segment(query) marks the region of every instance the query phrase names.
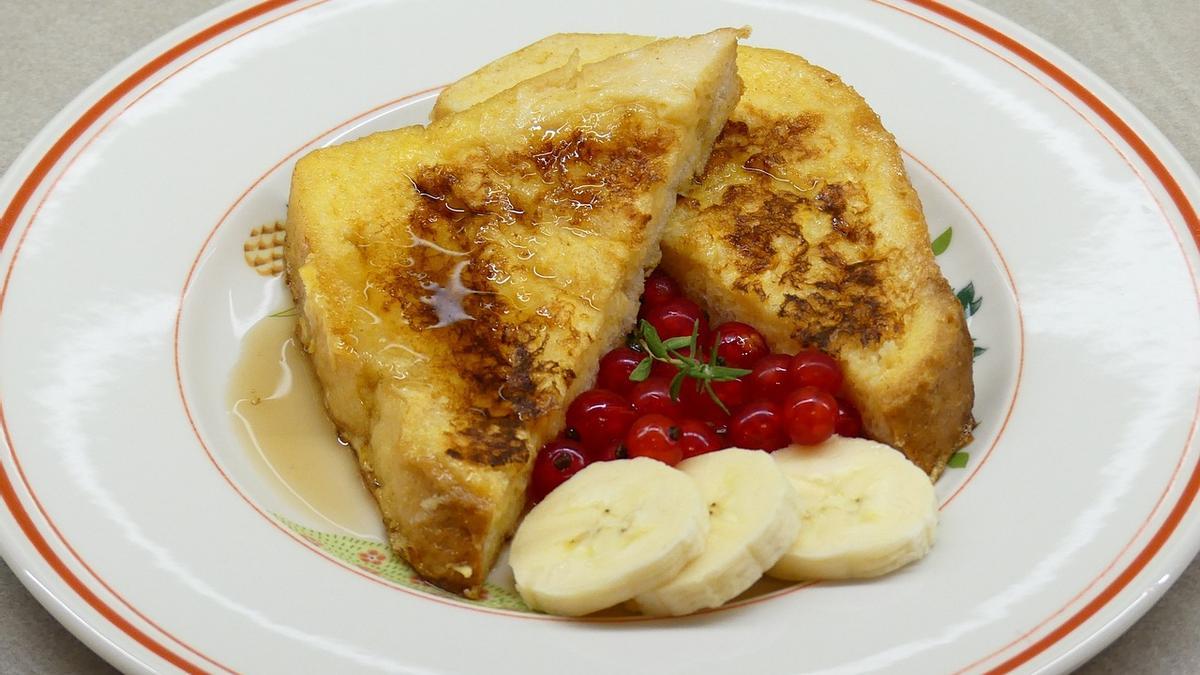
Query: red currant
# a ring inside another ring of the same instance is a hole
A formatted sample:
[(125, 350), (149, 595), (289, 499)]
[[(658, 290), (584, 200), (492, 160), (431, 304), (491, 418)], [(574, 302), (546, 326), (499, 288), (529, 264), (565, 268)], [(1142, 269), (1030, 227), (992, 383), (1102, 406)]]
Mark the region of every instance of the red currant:
[[(680, 397), (686, 415), (720, 426), (725, 425), (729, 415), (712, 397), (707, 388), (702, 385), (698, 387), (699, 381), (689, 378), (684, 381)], [(745, 381), (741, 379), (711, 383), (712, 390), (727, 410), (731, 411), (741, 406), (748, 399), (749, 389)]]
[(745, 405), (732, 414), (729, 427), (729, 439), (735, 447), (773, 451), (788, 445), (788, 438), (784, 429), (783, 416), (777, 404), (769, 401), (757, 401)]
[(816, 445), (828, 439), (834, 432), (838, 406), (837, 402), (829, 392), (813, 386), (805, 386), (794, 391), (787, 396), (782, 407), (785, 428), (792, 442), (802, 445)]
[(671, 418), (658, 414), (650, 414), (639, 417), (630, 428), (626, 437), (626, 445), (630, 457), (649, 457), (673, 466), (682, 460), (683, 452), (680, 427)]
[(600, 360), (597, 384), (597, 388), (606, 389), (622, 394), (627, 394), (635, 383), (629, 380), (629, 376), (646, 355), (638, 352), (628, 347), (620, 347), (609, 352)]
[(646, 380), (634, 386), (629, 395), (629, 399), (638, 413), (643, 415), (652, 413), (656, 413), (676, 418), (682, 414), (682, 407), (679, 401), (672, 399), (670, 395), (670, 379), (663, 377), (651, 377)]
[(588, 449), (599, 450), (613, 440), (621, 438), (629, 428), (637, 414), (632, 405), (617, 393), (602, 389), (592, 389), (581, 394), (568, 406), (566, 417), (567, 426), (574, 429), (577, 433), (583, 446)]
[(862, 434), (862, 422), (860, 413), (857, 410), (848, 400), (841, 398), (837, 398), (838, 407), (835, 424), (835, 433), (844, 437), (860, 437)]
[(663, 304), (680, 296), (681, 292), (677, 282), (664, 272), (656, 268), (646, 279), (642, 299), (642, 303), (646, 306), (654, 306)]
[(790, 367), (790, 375), (791, 383), (794, 388), (814, 386), (835, 395), (839, 391), (843, 381), (843, 374), (841, 368), (834, 359), (824, 352), (813, 349), (807, 349), (799, 352), (792, 359)]
[(667, 362), (655, 360), (652, 366), (651, 377), (660, 377), (665, 378), (669, 381), (673, 378), (678, 371), (677, 367)]
[(754, 365), (751, 373), (746, 378), (751, 388), (752, 396), (766, 400), (781, 402), (792, 389), (790, 381), (790, 368), (792, 357), (784, 354), (771, 354), (762, 358)]
[(694, 419), (685, 419), (677, 423), (681, 434), (680, 441), (684, 459), (717, 450), (724, 447), (722, 439), (704, 422)]
[(528, 499), (532, 504), (540, 501), (553, 490), (587, 465), (588, 461), (581, 446), (571, 440), (557, 439), (544, 445), (535, 459), (530, 482), (528, 488)]
[(623, 439), (618, 439), (610, 442), (598, 451), (584, 451), (589, 464), (593, 462), (608, 461), (619, 459), (626, 459), (629, 455)]
[(729, 418), (728, 417), (717, 422), (705, 421), (705, 423), (717, 436), (721, 443), (721, 448), (732, 447), (732, 443), (728, 439), (728, 426)]
[(685, 298), (679, 297), (660, 305), (650, 306), (645, 307), (645, 318), (656, 330), (660, 338), (664, 340), (675, 337), (692, 335), (696, 322), (699, 321), (699, 330), (701, 338), (706, 337), (708, 332), (708, 323), (707, 318), (697, 304)]
[(769, 354), (766, 339), (759, 331), (745, 323), (737, 322), (727, 322), (716, 327), (713, 331), (712, 343), (716, 344), (717, 355), (727, 366), (737, 368), (752, 368), (757, 361)]

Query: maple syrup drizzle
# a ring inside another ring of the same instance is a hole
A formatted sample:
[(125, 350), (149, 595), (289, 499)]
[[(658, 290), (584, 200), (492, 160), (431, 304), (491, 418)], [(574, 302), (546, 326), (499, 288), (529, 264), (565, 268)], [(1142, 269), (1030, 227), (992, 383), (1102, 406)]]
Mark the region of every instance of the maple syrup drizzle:
[(364, 538), (378, 538), (382, 532), (377, 507), (362, 482), (353, 450), (341, 443), (321, 403), (321, 390), (309, 361), (295, 338), (295, 317), (268, 317), (259, 321), (245, 335), (228, 393), (229, 410), (235, 430), (267, 479), (277, 483), (281, 494), (300, 511), (306, 511), (345, 533)]

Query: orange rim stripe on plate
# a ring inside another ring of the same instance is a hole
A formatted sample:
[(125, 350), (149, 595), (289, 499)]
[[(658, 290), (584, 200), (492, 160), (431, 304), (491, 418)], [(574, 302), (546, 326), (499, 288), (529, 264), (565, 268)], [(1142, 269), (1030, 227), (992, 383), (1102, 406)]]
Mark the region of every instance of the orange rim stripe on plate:
[[(1060, 68), (1041, 55), (993, 27), (935, 0), (905, 0), (959, 24), (1001, 45), (1047, 75), (1081, 101), (1122, 138), (1149, 168), (1165, 190), (1185, 222), (1196, 246), (1200, 249), (1200, 216), (1168, 169), (1141, 137), (1114, 111), (1097, 96)], [(1121, 592), (1152, 560), (1181, 522), (1200, 491), (1200, 464), (1196, 465), (1176, 503), (1146, 546), (1122, 572), (1092, 600), (1052, 631), (1034, 643), (989, 671), (996, 674), (1010, 672), (1036, 657), (1082, 625)], [(1191, 444), (1195, 431), (1194, 418), (1184, 448)]]
[[(21, 184), (0, 219), (0, 246), (6, 244), (18, 217), (38, 187), (73, 144), (106, 112), (138, 86), (191, 50), (229, 30), (291, 3), (296, 0), (267, 0), (217, 22), (177, 44), (142, 66), (88, 108), (51, 147)], [(90, 606), (114, 625), (148, 650), (187, 673), (205, 673), (202, 669), (182, 658), (124, 618), (94, 593), (62, 560), (39, 531), (16, 493), (7, 471), (0, 467), (0, 496), (22, 531), (36, 550), (55, 572)], [(0, 404), (0, 426), (10, 450), (14, 447), (3, 410)], [(0, 295), (1, 312), (15, 262), (15, 256), (6, 274)], [(204, 658), (209, 659), (195, 650), (189, 650)]]
[[(149, 78), (191, 50), (233, 28), (297, 0), (266, 0), (209, 26), (147, 62), (92, 105), (46, 152), (17, 190), (0, 219), (0, 247), (6, 243), (19, 216), (38, 187), (75, 142), (110, 108)], [(1076, 96), (1124, 140), (1152, 172), (1182, 216), (1195, 244), (1200, 248), (1200, 217), (1171, 173), (1140, 136), (1122, 118), (1085, 87), (1047, 59), (989, 25), (934, 0), (904, 0), (978, 33), (1022, 58)], [(1200, 492), (1200, 463), (1193, 470), (1179, 498), (1149, 542), (1131, 563), (1096, 597), (1051, 632), (989, 672), (1007, 673), (1041, 654), (1087, 621), (1124, 589), (1150, 562), (1177, 528)], [(186, 672), (203, 672), (122, 617), (86, 586), (51, 548), (20, 500), (7, 472), (0, 466), (0, 495), (24, 534), (50, 567), (91, 607), (148, 650)], [(0, 295), (1, 310), (14, 264), (10, 264)], [(11, 451), (13, 445), (1, 406), (0, 423)], [(1184, 447), (1193, 442), (1194, 421)]]

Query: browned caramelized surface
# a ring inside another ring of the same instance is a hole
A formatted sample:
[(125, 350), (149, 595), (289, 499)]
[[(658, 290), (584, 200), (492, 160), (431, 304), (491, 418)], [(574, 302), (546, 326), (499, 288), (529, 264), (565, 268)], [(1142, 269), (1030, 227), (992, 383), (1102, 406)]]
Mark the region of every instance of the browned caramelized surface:
[[(628, 110), (613, 124), (599, 122), (559, 128), (552, 138), (541, 132), (530, 132), (522, 149), (498, 155), (479, 147), (464, 161), (419, 164), (396, 185), (399, 200), (413, 205), (407, 216), (378, 228), (351, 232), (367, 271), (367, 288), (379, 291), (379, 309), (406, 332), (434, 332), (436, 358), (456, 371), (458, 394), (447, 400), (459, 412), (445, 452), (452, 457), (492, 466), (527, 462), (531, 450), (528, 434), (519, 433), (527, 423), (563, 406), (562, 395), (577, 378), (571, 354), (547, 349), (549, 341), (592, 339), (571, 317), (581, 311), (594, 311), (575, 293), (568, 302), (554, 296), (576, 270), (539, 269), (539, 249), (562, 237), (599, 237), (596, 214), (621, 218), (634, 226), (603, 233), (633, 251), (641, 245), (650, 213), (635, 206), (638, 191), (665, 180), (664, 155), (673, 138), (667, 130), (644, 129), (644, 115)], [(530, 306), (535, 294), (544, 300), (538, 307)], [(556, 279), (543, 279), (552, 270)], [(586, 273), (575, 284), (588, 281)]]
[[(701, 225), (731, 249), (732, 287), (768, 303), (768, 289), (778, 295), (777, 315), (788, 321), (794, 341), (829, 350), (835, 337), (853, 336), (862, 347), (874, 346), (897, 335), (903, 328), (907, 303), (897, 302), (899, 278), (890, 267), (887, 251), (879, 248), (868, 193), (856, 179), (822, 171), (796, 171), (797, 166), (820, 163), (829, 153), (820, 133), (824, 126), (821, 113), (809, 112), (799, 116), (769, 117), (743, 104), (738, 119), (729, 121), (717, 140), (706, 171), (680, 199), (682, 207), (676, 218)], [(686, 248), (689, 237), (680, 227), (676, 249)]]
[(684, 191), (663, 242), (663, 265), (720, 320), (737, 319), (759, 326), (775, 349), (789, 351), (814, 345), (837, 356), (846, 371), (846, 390), (863, 413), (865, 429), (872, 437), (901, 449), (915, 463), (936, 478), (951, 453), (971, 439), (973, 395), (970, 339), (960, 307), (934, 261), (920, 204), (908, 181), (897, 144), (865, 102), (834, 75), (782, 51), (741, 48), (738, 65), (746, 84), (745, 94), (723, 130), (703, 175)]
[(561, 427), (567, 401), (593, 381), (599, 358), (633, 323), (644, 272), (658, 261), (660, 239), (679, 186), (696, 171), (741, 91), (735, 68), (737, 31), (725, 30), (689, 39), (664, 40), (608, 61), (559, 69), (514, 88), (491, 101), (423, 128), (409, 127), (314, 152), (297, 163), (289, 203), (287, 247), (288, 278), (301, 309), (301, 336), (323, 387), (326, 406), (340, 433), (352, 444), (388, 527), (391, 543), (423, 576), (450, 590), (476, 594), (521, 511), (533, 453)]
[[(860, 406), (869, 435), (901, 449), (917, 464), (936, 477), (951, 453), (971, 438), (973, 393), (970, 340), (961, 311), (932, 256), (920, 204), (910, 185), (896, 143), (864, 100), (834, 75), (784, 51), (740, 47), (737, 66), (745, 84), (744, 95), (719, 136), (703, 175), (683, 190), (664, 239), (662, 265), (720, 320), (737, 319), (761, 328), (777, 351), (816, 346), (835, 354), (846, 368), (848, 394)], [(466, 107), (578, 54), (581, 60), (596, 60), (640, 46), (651, 38), (625, 35), (562, 34), (551, 36), (487, 66), (448, 88), (434, 107), (435, 118)]]

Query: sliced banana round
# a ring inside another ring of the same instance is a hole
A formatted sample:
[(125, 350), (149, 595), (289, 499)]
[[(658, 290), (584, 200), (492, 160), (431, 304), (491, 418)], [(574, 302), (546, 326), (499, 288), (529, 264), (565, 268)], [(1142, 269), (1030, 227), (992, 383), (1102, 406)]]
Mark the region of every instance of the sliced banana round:
[(825, 580), (873, 577), (883, 575), (922, 558), (934, 544), (938, 514), (936, 497), (930, 478), (897, 450), (873, 440), (833, 437), (818, 447), (788, 447), (774, 453), (774, 459), (793, 484), (799, 497), (801, 510), (800, 535), (767, 575), (788, 580)]
[(530, 607), (558, 615), (581, 616), (616, 605), (670, 581), (703, 550), (709, 527), (709, 516), (694, 480), (659, 461), (644, 458), (593, 463), (558, 487), (528, 513), (511, 543), (510, 560), (518, 593)]
[(710, 525), (704, 551), (669, 582), (653, 590), (636, 596), (635, 603), (642, 612), (653, 615), (681, 615), (721, 605), (745, 591), (784, 554), (798, 535), (800, 519), (795, 490), (767, 452), (733, 448), (689, 458), (675, 467), (696, 481), (708, 510)]

